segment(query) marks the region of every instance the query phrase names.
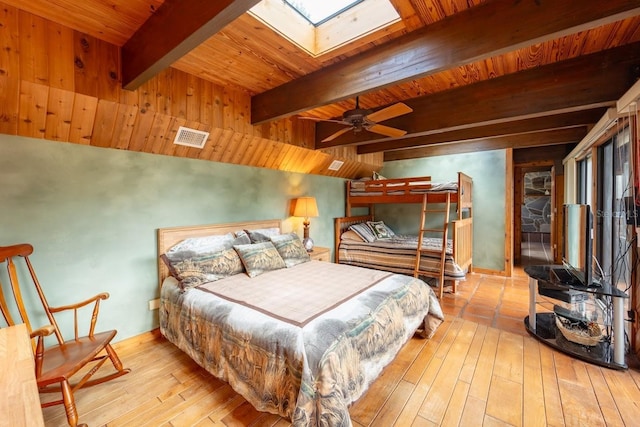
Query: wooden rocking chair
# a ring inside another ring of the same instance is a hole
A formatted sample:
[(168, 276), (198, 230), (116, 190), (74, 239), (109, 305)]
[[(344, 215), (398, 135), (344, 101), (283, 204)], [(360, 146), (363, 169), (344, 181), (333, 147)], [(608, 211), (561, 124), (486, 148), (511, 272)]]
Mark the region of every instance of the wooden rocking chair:
[[(7, 269), (14, 298), (21, 320), (25, 323), (32, 338), (35, 358), (35, 371), (37, 383), (40, 392), (61, 392), (62, 399), (41, 404), (43, 408), (60, 404), (64, 405), (69, 425), (78, 426), (78, 417), (73, 393), (80, 388), (98, 384), (121, 376), (131, 371), (124, 369), (120, 360), (110, 344), (117, 331), (112, 330), (95, 334), (94, 330), (99, 310), (99, 302), (109, 297), (108, 293), (101, 293), (85, 301), (75, 304), (58, 307), (50, 307), (45, 297), (28, 256), (33, 253), (33, 247), (29, 244), (20, 244), (0, 248), (0, 263), (7, 262)], [(23, 259), (50, 324), (37, 329), (32, 329), (22, 295), (15, 262), (19, 258)], [(74, 320), (74, 338), (65, 342), (53, 314), (68, 310), (73, 310)], [(93, 303), (93, 311), (87, 336), (79, 337), (78, 328), (78, 309)], [(0, 310), (9, 326), (15, 325), (2, 290), (0, 285)], [(111, 360), (116, 372), (91, 380), (92, 375), (104, 364), (107, 359)], [(44, 337), (54, 333), (59, 344), (45, 348)], [(84, 376), (76, 383), (71, 385), (70, 378), (82, 369)]]

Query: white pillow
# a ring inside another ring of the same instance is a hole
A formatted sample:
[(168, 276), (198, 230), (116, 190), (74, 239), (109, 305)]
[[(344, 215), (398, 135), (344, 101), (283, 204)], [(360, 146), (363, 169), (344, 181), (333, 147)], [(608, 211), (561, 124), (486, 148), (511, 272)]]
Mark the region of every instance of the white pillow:
[(171, 247), (167, 252), (167, 254), (178, 252), (193, 251), (191, 252), (198, 253), (216, 251), (225, 248), (231, 248), (235, 239), (232, 233), (228, 233), (224, 235), (213, 235), (200, 237), (190, 238), (184, 240)]
[(348, 230), (341, 235), (341, 240), (346, 240), (362, 242), (364, 241), (358, 234), (351, 230)]

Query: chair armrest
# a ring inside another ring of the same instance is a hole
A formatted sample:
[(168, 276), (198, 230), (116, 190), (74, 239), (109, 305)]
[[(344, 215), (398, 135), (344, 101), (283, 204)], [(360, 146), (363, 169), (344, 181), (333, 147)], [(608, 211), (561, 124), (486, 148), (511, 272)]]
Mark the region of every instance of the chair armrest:
[(35, 339), (37, 336), (36, 344), (34, 348), (35, 374), (37, 380), (41, 375), (43, 362), (44, 350), (44, 337), (53, 334), (55, 331), (55, 327), (52, 325), (46, 325), (35, 330), (31, 332), (30, 337)]
[(105, 292), (98, 294), (93, 297), (78, 303), (57, 307), (51, 307), (49, 308), (52, 313), (55, 313), (67, 310), (77, 309), (98, 301), (99, 300), (105, 300), (109, 298), (109, 294)]
[(31, 338), (39, 337), (40, 338), (47, 336), (48, 336), (54, 333), (55, 329), (53, 325), (46, 325), (31, 332), (30, 337)]
[(91, 318), (88, 335), (92, 337), (94, 333), (96, 323), (99, 310), (99, 304), (101, 300), (105, 300), (109, 298), (109, 294), (105, 292), (98, 294), (93, 297), (79, 303), (57, 307), (50, 307), (49, 309), (50, 313), (57, 313), (68, 310), (74, 310), (74, 325), (75, 339), (77, 340), (79, 336), (78, 329), (78, 309), (86, 306), (94, 302), (93, 312)]

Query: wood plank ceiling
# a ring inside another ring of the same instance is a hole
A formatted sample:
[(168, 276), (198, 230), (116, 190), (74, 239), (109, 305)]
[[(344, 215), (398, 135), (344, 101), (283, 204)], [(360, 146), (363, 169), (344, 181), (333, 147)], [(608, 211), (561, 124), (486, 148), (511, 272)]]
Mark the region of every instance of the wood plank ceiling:
[[(0, 81), (4, 121), (0, 132), (24, 134), (25, 123), (11, 127), (11, 117), (29, 118), (39, 109), (31, 102), (45, 85), (49, 110), (53, 99), (73, 98), (72, 111), (93, 111), (93, 120), (70, 119), (68, 135), (58, 139), (109, 147), (348, 177), (364, 174), (380, 165), (380, 161), (487, 149), (576, 144), (605, 111), (640, 77), (640, 0), (389, 0), (401, 16), (401, 22), (315, 58), (247, 12), (258, 0), (149, 0), (4, 0), (3, 26), (0, 37), (5, 52), (0, 64), (9, 83)], [(356, 95), (362, 108), (375, 110), (403, 100), (414, 112), (382, 123), (408, 131), (402, 138), (390, 138), (370, 132), (346, 133), (330, 141), (321, 141), (345, 126), (337, 123), (300, 120), (299, 116), (321, 119), (340, 118), (343, 112), (353, 108)], [(202, 152), (172, 147), (166, 141), (179, 122), (212, 131), (211, 141)], [(29, 136), (56, 137), (47, 115)], [(37, 75), (38, 46), (49, 52), (46, 78)], [(326, 173), (327, 163), (338, 157), (347, 160), (347, 171)], [(19, 70), (12, 69), (8, 46), (18, 51)], [(21, 84), (15, 101), (15, 91), (6, 88), (17, 73)], [(73, 85), (53, 74), (65, 75), (64, 67), (71, 67)], [(52, 45), (70, 62), (53, 58)], [(110, 79), (100, 79), (101, 70), (110, 70)], [(114, 86), (105, 95), (100, 85)], [(220, 141), (234, 142), (232, 150)], [(86, 77), (92, 68), (98, 76)]]

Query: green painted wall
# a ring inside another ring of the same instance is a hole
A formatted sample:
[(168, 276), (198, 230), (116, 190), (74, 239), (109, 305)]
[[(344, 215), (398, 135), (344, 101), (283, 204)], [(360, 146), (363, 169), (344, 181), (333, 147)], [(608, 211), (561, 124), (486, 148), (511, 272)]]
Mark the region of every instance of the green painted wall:
[[(386, 162), (380, 174), (389, 178), (399, 177), (430, 176), (434, 182), (457, 181), (457, 172), (460, 171), (472, 177), (474, 182), (473, 191), (474, 240), (473, 257), (473, 266), (499, 271), (504, 271), (504, 242), (506, 229), (505, 206), (505, 188), (506, 150), (498, 150), (464, 154), (441, 156), (400, 161)], [(403, 205), (381, 205), (376, 207), (376, 217), (389, 223), (390, 227), (399, 233), (416, 235), (419, 227), (420, 213), (421, 206), (412, 204)]]
[[(101, 307), (99, 327), (119, 329), (118, 341), (148, 331), (157, 326), (157, 311), (148, 311), (148, 301), (158, 297), (156, 258), (156, 229), (163, 227), (279, 218), (286, 219), (286, 226), (302, 235), (301, 219), (289, 217), (290, 199), (303, 195), (316, 196), (321, 217), (311, 219), (311, 235), (319, 246), (333, 247), (333, 217), (344, 216), (344, 183), (342, 179), (209, 162), (2, 135), (0, 144), (0, 245), (28, 242), (34, 245), (35, 253), (32, 258), (50, 303), (60, 305), (78, 301), (105, 290), (112, 295)], [(504, 189), (505, 151), (494, 151), (387, 163), (381, 173), (389, 177), (430, 175), (437, 181), (454, 180), (458, 169), (474, 177), (474, 264), (482, 268), (502, 270), (504, 263)], [(388, 205), (377, 207), (377, 215), (400, 232), (415, 233), (419, 216), (419, 205)], [(6, 292), (7, 280), (4, 265), (0, 271), (0, 281)], [(27, 301), (33, 304), (36, 295), (26, 295)], [(63, 319), (66, 326), (72, 319)]]
[[(29, 241), (36, 249), (32, 259), (51, 305), (61, 305), (82, 300), (102, 291), (110, 292), (111, 298), (101, 305), (99, 327), (118, 329), (117, 341), (148, 331), (157, 326), (157, 311), (148, 311), (148, 301), (158, 297), (157, 273), (156, 230), (161, 227), (271, 219), (287, 219), (286, 226), (302, 235), (302, 219), (289, 217), (290, 199), (303, 195), (314, 195), (317, 199), (320, 217), (311, 219), (311, 235), (319, 246), (333, 247), (333, 217), (344, 216), (344, 180), (340, 179), (126, 151), (122, 151), (2, 135), (0, 143), (0, 246)], [(8, 281), (3, 263), (0, 279), (6, 291)], [(35, 296), (29, 295), (25, 298), (32, 302)]]

